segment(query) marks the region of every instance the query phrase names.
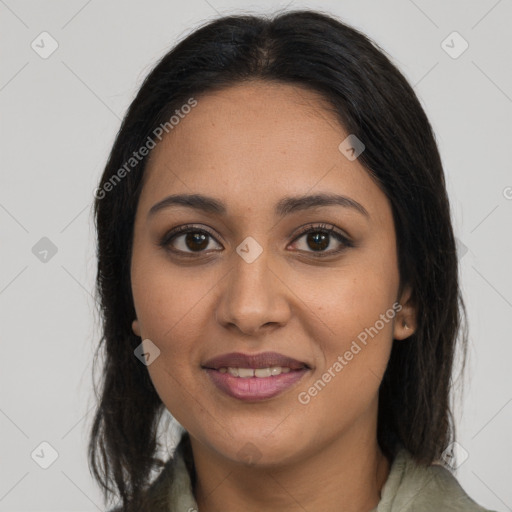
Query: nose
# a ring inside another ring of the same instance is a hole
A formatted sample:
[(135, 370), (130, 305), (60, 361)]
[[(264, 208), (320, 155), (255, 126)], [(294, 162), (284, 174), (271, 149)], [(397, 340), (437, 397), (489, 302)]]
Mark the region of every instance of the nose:
[(291, 292), (286, 284), (284, 276), (280, 274), (278, 265), (271, 261), (268, 252), (264, 250), (258, 258), (250, 263), (235, 253), (233, 259), (233, 268), (219, 284), (220, 294), (216, 312), (217, 321), (224, 327), (228, 329), (237, 329), (244, 334), (254, 336), (261, 332), (275, 329), (286, 324), (291, 314), (289, 296)]

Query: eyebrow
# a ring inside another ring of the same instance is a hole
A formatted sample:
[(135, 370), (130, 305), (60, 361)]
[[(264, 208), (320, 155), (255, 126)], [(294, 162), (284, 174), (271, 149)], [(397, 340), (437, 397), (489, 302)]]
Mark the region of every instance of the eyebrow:
[[(285, 197), (278, 201), (275, 207), (275, 212), (276, 216), (281, 217), (297, 212), (319, 207), (336, 206), (340, 206), (352, 209), (369, 218), (369, 213), (360, 203), (346, 196), (336, 194), (320, 193), (319, 194), (293, 197)], [(148, 213), (148, 217), (152, 216), (162, 210), (174, 206), (183, 206), (207, 213), (221, 216), (225, 216), (227, 212), (225, 205), (217, 199), (200, 194), (178, 194), (168, 196), (151, 207)]]

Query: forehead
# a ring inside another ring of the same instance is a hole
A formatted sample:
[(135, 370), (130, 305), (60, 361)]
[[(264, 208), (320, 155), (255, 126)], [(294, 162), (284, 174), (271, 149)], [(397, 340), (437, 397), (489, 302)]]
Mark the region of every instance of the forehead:
[(369, 211), (386, 207), (387, 199), (373, 181), (358, 160), (350, 161), (337, 147), (349, 135), (339, 122), (333, 109), (318, 93), (292, 85), (254, 81), (233, 86), (197, 97), (197, 104), (163, 139), (152, 152), (145, 171), (145, 183), (140, 202), (159, 200), (171, 193), (200, 193), (221, 198), (231, 208), (256, 210), (273, 206), (283, 196), (307, 194), (313, 192), (332, 192), (347, 195), (364, 204)]

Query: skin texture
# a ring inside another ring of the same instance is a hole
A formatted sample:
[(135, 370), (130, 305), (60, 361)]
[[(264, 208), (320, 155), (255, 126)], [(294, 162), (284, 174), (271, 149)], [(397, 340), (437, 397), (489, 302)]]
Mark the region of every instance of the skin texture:
[[(402, 341), (414, 332), (415, 312), (409, 301), (409, 288), (399, 297), (399, 276), (395, 232), (390, 203), (359, 162), (347, 159), (337, 147), (348, 135), (317, 94), (301, 87), (252, 81), (197, 98), (198, 104), (151, 153), (135, 220), (131, 275), (137, 319), (133, 323), (134, 333), (153, 342), (162, 353), (147, 369), (163, 403), (190, 434), (197, 475), (195, 495), (200, 510), (217, 511), (303, 510), (344, 511), (370, 510), (377, 505), (390, 465), (379, 449), (376, 436), (379, 387), (394, 339)], [(258, 353), (272, 350), (307, 363), (311, 368), (295, 386), (272, 398), (258, 402), (242, 402), (217, 390), (200, 365), (214, 356), (231, 352)], [(298, 394), (309, 389), (349, 348), (360, 333), (371, 326), (398, 301), (403, 307), (306, 405), (299, 402)], [(283, 197), (315, 194), (320, 192), (344, 194), (367, 209), (368, 217), (351, 208), (336, 205), (295, 212), (282, 218), (274, 216), (274, 204)], [(198, 193), (214, 197), (226, 204), (226, 216), (208, 214), (182, 206), (165, 208), (148, 217), (149, 208), (171, 194)], [(323, 249), (330, 257), (314, 257), (322, 251), (298, 231), (300, 227), (326, 224), (347, 236), (355, 245), (333, 254), (344, 245), (331, 236)], [(187, 224), (212, 232), (198, 253), (182, 233), (164, 248), (158, 243), (172, 228)], [(248, 264), (235, 250), (250, 235), (264, 250), (256, 260)], [(241, 456), (250, 445), (256, 454), (250, 464)], [(190, 254), (191, 258), (169, 251), (172, 247)]]

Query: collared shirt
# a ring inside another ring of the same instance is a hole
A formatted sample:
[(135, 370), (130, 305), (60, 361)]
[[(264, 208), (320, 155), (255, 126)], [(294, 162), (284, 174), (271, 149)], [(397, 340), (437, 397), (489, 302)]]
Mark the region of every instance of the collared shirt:
[[(376, 508), (368, 512), (493, 512), (479, 505), (468, 496), (450, 471), (441, 465), (424, 466), (416, 463), (408, 451), (402, 447), (393, 460), (388, 477), (381, 491), (381, 499)], [(148, 491), (151, 512), (200, 512), (194, 496), (190, 471), (191, 459), (188, 434), (185, 432), (173, 455)], [(117, 508), (111, 512), (119, 512)]]

